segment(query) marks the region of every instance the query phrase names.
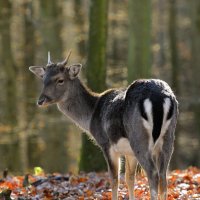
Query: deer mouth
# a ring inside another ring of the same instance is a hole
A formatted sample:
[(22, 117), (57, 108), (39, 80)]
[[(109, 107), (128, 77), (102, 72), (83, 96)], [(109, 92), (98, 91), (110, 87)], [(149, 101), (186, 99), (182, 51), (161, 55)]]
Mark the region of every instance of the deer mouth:
[(54, 103), (56, 102), (50, 98), (46, 96), (41, 96), (37, 102), (37, 105), (40, 107), (45, 107)]

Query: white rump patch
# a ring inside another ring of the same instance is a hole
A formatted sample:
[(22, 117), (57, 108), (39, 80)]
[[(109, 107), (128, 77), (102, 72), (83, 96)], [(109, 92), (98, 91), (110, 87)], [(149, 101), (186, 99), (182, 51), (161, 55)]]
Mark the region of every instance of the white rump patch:
[(164, 110), (163, 117), (163, 121), (161, 129), (161, 131), (160, 135), (155, 144), (154, 151), (154, 153), (158, 152), (157, 153), (162, 150), (163, 141), (163, 137), (165, 134), (170, 124), (171, 120), (172, 119), (168, 119), (167, 121), (167, 115), (168, 115), (171, 104), (171, 100), (169, 98), (165, 98), (164, 100), (163, 107), (163, 112)]
[[(151, 99), (145, 99), (144, 104), (144, 106), (147, 116), (150, 117), (152, 116), (152, 104), (150, 100)], [(150, 114), (151, 114), (151, 115), (150, 116)]]
[(164, 113), (164, 117), (163, 122), (166, 121), (167, 115), (169, 111), (171, 104), (171, 102), (169, 98), (165, 98), (164, 101), (163, 105)]
[(171, 119), (168, 119), (167, 121), (167, 115), (168, 115), (171, 104), (171, 102), (169, 98), (165, 98), (164, 101), (163, 108), (164, 112), (163, 121), (163, 125), (161, 131), (161, 136), (162, 136), (166, 133), (167, 129), (168, 128), (171, 121)]
[(143, 104), (145, 112), (147, 116), (148, 121), (144, 119), (141, 120), (143, 120), (143, 124), (145, 128), (146, 129), (149, 136), (149, 149), (153, 149), (152, 148), (154, 144), (152, 134), (153, 126), (153, 122), (152, 107), (152, 101), (151, 103), (150, 99), (145, 99), (144, 104)]

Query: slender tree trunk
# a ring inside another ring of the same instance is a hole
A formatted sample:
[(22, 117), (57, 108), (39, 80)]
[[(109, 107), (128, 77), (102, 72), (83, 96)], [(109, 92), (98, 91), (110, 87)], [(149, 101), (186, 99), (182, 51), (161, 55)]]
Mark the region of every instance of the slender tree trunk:
[(99, 92), (103, 91), (106, 87), (106, 53), (107, 31), (107, 18), (108, 0), (103, 0), (99, 1), (91, 0), (90, 3), (90, 12), (89, 21), (90, 25), (89, 30), (88, 53), (87, 75), (87, 79), (88, 85), (91, 89), (97, 92)]
[[(97, 92), (103, 91), (107, 87), (105, 82), (106, 78), (106, 51), (107, 29), (107, 20), (108, 0), (100, 0), (102, 1), (90, 0), (90, 10), (89, 21), (90, 25), (89, 30), (88, 53), (88, 62), (86, 75), (87, 77), (88, 86), (93, 90)], [(82, 139), (82, 145), (80, 162), (79, 166), (80, 170), (89, 171), (93, 170), (98, 171), (106, 168), (105, 162), (102, 154), (98, 148), (90, 141), (89, 141), (87, 136), (83, 134)]]
[[(47, 61), (47, 52), (50, 51), (51, 55), (52, 62), (57, 62), (61, 58), (63, 51), (63, 42), (61, 36), (63, 24), (62, 23), (63, 10), (61, 6), (58, 1), (52, 0), (40, 0), (41, 23), (43, 24), (42, 31), (42, 40), (44, 48), (45, 55), (44, 56), (46, 63)], [(63, 173), (67, 170), (68, 166), (68, 161), (67, 157), (68, 157), (67, 151), (65, 145), (65, 140), (67, 143), (67, 138), (66, 134), (67, 130), (67, 127), (57, 123), (58, 127), (52, 127), (52, 123), (54, 126), (56, 123), (51, 122), (51, 124), (45, 126), (43, 130), (46, 134), (44, 134), (46, 145), (45, 151), (46, 153), (45, 160), (41, 161), (49, 172), (58, 171)], [(58, 112), (56, 107), (49, 107), (47, 113), (48, 111), (48, 118), (60, 117), (60, 113)], [(52, 150), (56, 148), (56, 151)], [(51, 154), (47, 153), (51, 151)], [(54, 161), (56, 157), (56, 163)]]
[[(200, 1), (198, 0), (194, 0), (190, 2), (191, 10), (191, 18), (192, 26), (191, 24), (192, 30), (191, 44), (192, 50), (191, 48), (192, 54), (191, 52), (192, 58), (192, 62), (191, 66), (192, 72), (192, 86), (191, 91), (192, 89), (192, 93), (191, 95), (194, 100), (193, 108), (194, 116), (195, 120), (194, 121), (196, 128), (195, 134), (193, 137), (198, 141), (200, 141), (200, 101), (199, 97), (200, 85), (200, 81), (199, 77), (200, 71), (200, 55), (199, 57), (200, 48)], [(192, 165), (199, 166), (200, 166), (200, 155), (198, 146), (196, 150), (192, 155)]]
[(165, 6), (167, 3), (167, 1), (163, 0), (158, 0), (158, 14), (157, 21), (158, 31), (157, 40), (160, 48), (158, 53), (157, 64), (159, 67), (163, 67), (166, 62), (165, 49), (165, 39), (166, 31), (165, 27), (166, 27), (164, 18), (165, 18), (166, 13), (165, 10)]
[(35, 54), (36, 42), (34, 22), (34, 15), (33, 2), (26, 0), (24, 0), (23, 8), (27, 11), (25, 12), (23, 17), (24, 19), (24, 46), (23, 51), (24, 49), (24, 55), (23, 59), (24, 65), (23, 71), (24, 75), (25, 87), (25, 102), (28, 114), (28, 121), (32, 120), (34, 117), (35, 111), (35, 107), (34, 109), (32, 105), (34, 101), (35, 104), (36, 89), (35, 91), (36, 80), (35, 77), (33, 77), (31, 73), (28, 73), (28, 69), (29, 65), (35, 63)]
[(26, 103), (23, 99), (23, 98), (25, 95), (25, 86), (23, 78), (24, 76), (22, 70), (19, 70), (18, 77), (18, 129), (19, 147), (19, 152), (20, 160), (21, 170), (24, 174), (27, 171), (28, 167), (28, 153), (27, 136), (27, 113), (25, 103)]
[(85, 37), (83, 37), (84, 31), (85, 21), (85, 17), (86, 13), (85, 15), (83, 8), (84, 1), (80, 0), (74, 0), (74, 21), (77, 27), (79, 39), (77, 42), (77, 46), (78, 48), (79, 54), (81, 57), (85, 57)]
[(170, 0), (169, 3), (169, 31), (170, 49), (171, 60), (172, 72), (172, 87), (175, 91), (177, 95), (179, 92), (179, 79), (178, 81), (179, 75), (179, 70), (178, 57), (177, 40), (177, 21), (176, 12), (177, 14), (176, 7), (176, 0)]
[(22, 5), (25, 11), (22, 16), (23, 18), (23, 26), (24, 30), (23, 37), (24, 35), (23, 61), (19, 64), (23, 66), (24, 67), (18, 67), (18, 123), (18, 128), (19, 146), (19, 150), (21, 169), (22, 172), (27, 172), (27, 171), (29, 167), (28, 144), (28, 137), (29, 129), (28, 124), (29, 120), (33, 118), (34, 116), (34, 109), (30, 109), (31, 107), (31, 103), (30, 98), (32, 97), (34, 89), (34, 85), (35, 80), (33, 78), (29, 72), (28, 74), (28, 67), (30, 63), (34, 63), (35, 47), (34, 27), (33, 24), (33, 7), (32, 2), (30, 2), (26, 0), (24, 0)]
[[(170, 0), (169, 3), (169, 35), (170, 53), (170, 58), (171, 66), (172, 74), (171, 72), (172, 82), (172, 89), (175, 91), (176, 95), (179, 95), (179, 81), (178, 76), (179, 78), (179, 68), (178, 57), (177, 38), (177, 19), (176, 0)], [(173, 154), (171, 165), (172, 168), (174, 169), (178, 167), (180, 167), (180, 164), (178, 163), (181, 163), (179, 159), (180, 157), (179, 142), (178, 144), (179, 138), (179, 133), (178, 129), (179, 129), (177, 124), (176, 133), (175, 146), (175, 150)]]
[[(9, 1), (0, 1), (0, 17), (1, 21), (0, 25), (0, 29), (1, 45), (0, 44), (1, 52), (1, 73), (4, 72), (5, 74), (5, 84), (3, 80), (0, 85), (4, 84), (3, 85), (4, 90), (0, 94), (5, 97), (5, 104), (1, 105), (1, 110), (0, 112), (4, 113), (4, 117), (1, 118), (0, 122), (11, 128), (8, 137), (9, 135), (11, 139), (9, 144), (4, 146), (0, 154), (5, 157), (6, 156), (5, 163), (1, 164), (6, 167), (12, 171), (16, 170), (19, 166), (19, 162), (18, 155), (17, 151), (16, 151), (17, 145), (14, 141), (17, 121), (17, 95), (16, 91), (17, 87), (16, 81), (17, 71), (12, 52), (11, 39), (11, 28), (12, 10), (13, 2)], [(14, 155), (13, 152), (16, 152)], [(15, 165), (12, 164), (15, 163)]]
[(28, 125), (34, 117), (35, 111), (36, 110), (32, 108), (32, 100), (35, 92), (35, 88), (36, 82), (34, 78), (31, 73), (28, 73), (28, 66), (32, 63), (34, 63), (35, 55), (35, 32), (33, 22), (33, 3), (29, 1), (25, 0), (23, 2), (23, 7), (26, 12), (23, 13), (23, 26), (24, 34), (23, 59), (22, 63), (23, 67), (19, 67), (19, 76), (18, 80), (19, 84), (18, 91), (18, 122), (19, 130), (18, 134), (19, 138), (19, 150), (21, 165), (21, 169), (24, 173), (28, 170), (29, 166), (29, 155), (28, 142), (29, 132), (30, 130)]
[(151, 53), (150, 49), (151, 45), (151, 1), (147, 0), (129, 0), (129, 39), (128, 60), (128, 82), (131, 83), (134, 79), (141, 78), (146, 78), (150, 76), (151, 74)]
[(55, 61), (59, 60), (62, 55), (63, 49), (63, 44), (61, 36), (62, 26), (62, 15), (63, 11), (61, 6), (60, 6), (58, 1), (52, 0), (40, 0), (41, 16), (41, 22), (43, 25), (42, 27), (43, 45), (45, 48), (45, 52), (46, 50), (45, 55), (47, 59), (47, 51), (50, 51), (52, 56), (52, 61), (57, 62)]
[(8, 123), (12, 126), (16, 125), (16, 79), (15, 81), (16, 75), (16, 67), (13, 58), (11, 47), (11, 34), (10, 29), (12, 4), (10, 1), (0, 1), (0, 14), (1, 22), (0, 26), (1, 42), (1, 51), (2, 69), (5, 71), (6, 77), (5, 89), (6, 93), (5, 92), (6, 98), (5, 113), (5, 117), (3, 121), (4, 123)]
[[(150, 51), (151, 45), (151, 1), (147, 0), (129, 0), (128, 3), (129, 11), (128, 9), (129, 19), (129, 35), (128, 58), (128, 78), (127, 76), (128, 83), (132, 83), (135, 79), (142, 78), (149, 78), (151, 74), (151, 49)], [(137, 168), (137, 172), (141, 171), (141, 167), (139, 165)], [(124, 161), (121, 166), (124, 167), (123, 165)]]

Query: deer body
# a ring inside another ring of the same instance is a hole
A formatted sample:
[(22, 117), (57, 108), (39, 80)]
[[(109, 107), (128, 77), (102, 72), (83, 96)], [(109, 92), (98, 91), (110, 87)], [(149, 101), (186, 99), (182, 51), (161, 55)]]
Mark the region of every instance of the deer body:
[(136, 166), (138, 161), (146, 172), (150, 187), (151, 199), (154, 200), (158, 199), (158, 191), (159, 189), (161, 199), (166, 200), (167, 190), (167, 186), (166, 173), (173, 150), (174, 134), (177, 119), (178, 107), (176, 99), (171, 89), (164, 81), (152, 79), (142, 80), (138, 80), (132, 83), (129, 87), (122, 89), (111, 89), (99, 94), (91, 92), (79, 79), (78, 76), (81, 66), (80, 64), (65, 67), (66, 64), (61, 63), (55, 64), (52, 63), (45, 68), (37, 67), (30, 67), (31, 71), (43, 79), (44, 87), (38, 102), (41, 105), (48, 105), (56, 102), (59, 110), (74, 121), (77, 125), (88, 132), (96, 142), (101, 149), (106, 160), (112, 184), (112, 199), (117, 200), (118, 196), (117, 192), (118, 188), (118, 169), (119, 171), (118, 161), (120, 156), (124, 155), (126, 159), (126, 180), (129, 191), (129, 199), (134, 200), (133, 190)]

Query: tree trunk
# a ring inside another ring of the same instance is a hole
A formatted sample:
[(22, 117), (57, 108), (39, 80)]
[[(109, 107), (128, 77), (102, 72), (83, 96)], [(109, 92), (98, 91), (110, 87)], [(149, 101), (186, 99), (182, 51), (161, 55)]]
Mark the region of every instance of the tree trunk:
[[(179, 74), (179, 67), (178, 58), (177, 39), (177, 21), (176, 12), (177, 14), (176, 7), (176, 0), (170, 0), (169, 3), (169, 35), (170, 53), (170, 58), (171, 66), (172, 74), (171, 72), (172, 89), (175, 91), (176, 95), (179, 95), (179, 78), (178, 80)], [(175, 146), (175, 150), (173, 154), (171, 165), (171, 168), (176, 169), (174, 168), (180, 167), (180, 153), (178, 141), (179, 141), (179, 135), (178, 126), (177, 124), (176, 133)]]
[(147, 0), (129, 0), (129, 33), (128, 66), (128, 82), (131, 83), (134, 79), (141, 78), (146, 78), (150, 76), (151, 74), (151, 53), (150, 49), (151, 45), (151, 1)]
[(84, 34), (85, 30), (84, 29), (86, 21), (86, 14), (84, 12), (84, 6), (83, 8), (84, 1), (80, 0), (74, 0), (74, 17), (74, 23), (76, 24), (77, 28), (77, 34), (79, 38), (79, 40), (77, 40), (77, 46), (79, 55), (83, 58), (86, 56), (85, 46), (86, 44)]
[[(147, 0), (130, 0), (128, 1), (129, 15), (128, 13), (129, 21), (129, 35), (128, 58), (128, 74), (127, 79), (129, 84), (133, 82), (135, 79), (142, 78), (149, 78), (151, 74), (151, 49), (150, 51), (151, 45), (151, 1)], [(122, 169), (124, 169), (125, 163), (125, 159), (122, 163)], [(138, 164), (137, 170), (138, 172), (142, 169), (141, 168)]]
[(27, 11), (22, 14), (23, 19), (23, 23), (22, 25), (24, 29), (23, 36), (24, 36), (23, 51), (24, 49), (23, 56), (23, 61), (19, 63), (18, 70), (18, 125), (19, 148), (20, 163), (21, 165), (21, 170), (23, 173), (27, 172), (27, 171), (29, 167), (28, 144), (29, 128), (29, 123), (28, 122), (34, 118), (34, 110), (36, 109), (32, 109), (31, 103), (30, 99), (33, 97), (36, 83), (34, 77), (28, 71), (28, 67), (30, 63), (34, 63), (35, 51), (35, 35), (33, 23), (33, 7), (32, 2), (27, 2), (29, 1), (25, 0), (23, 2), (23, 8)]
[(23, 5), (24, 9), (28, 12), (24, 12), (24, 17), (23, 15), (24, 21), (24, 49), (23, 47), (24, 52), (23, 63), (24, 61), (23, 76), (25, 84), (25, 106), (27, 110), (28, 115), (28, 119), (27, 120), (29, 121), (33, 119), (35, 114), (35, 107), (32, 106), (33, 102), (35, 103), (36, 89), (35, 91), (36, 80), (34, 76), (30, 73), (28, 72), (28, 68), (30, 64), (34, 64), (35, 62), (36, 42), (34, 22), (34, 15), (33, 2), (25, 0), (24, 1)]
[[(6, 76), (2, 78), (6, 80), (1, 82), (3, 90), (1, 92), (1, 97), (5, 97), (5, 103), (1, 107), (1, 111), (4, 115), (1, 118), (0, 123), (10, 127), (9, 135), (11, 139), (9, 145), (4, 145), (1, 151), (1, 156), (6, 157), (5, 162), (1, 164), (12, 171), (19, 167), (19, 163), (18, 154), (16, 150), (17, 146), (17, 142), (14, 142), (16, 126), (17, 122), (17, 99), (16, 95), (17, 87), (16, 80), (17, 72), (15, 63), (13, 58), (11, 42), (11, 28), (12, 10), (13, 2), (9, 1), (0, 1), (0, 17), (1, 21), (0, 26), (0, 30), (1, 46), (0, 44), (1, 52), (1, 63), (2, 67), (1, 71), (3, 71)], [(12, 154), (14, 150), (17, 154)], [(15, 165), (12, 164), (15, 163)]]
[(52, 0), (42, 0), (41, 2), (40, 0), (41, 16), (41, 21), (43, 25), (44, 23), (42, 30), (42, 36), (43, 44), (45, 52), (46, 60), (47, 62), (47, 51), (50, 51), (52, 56), (52, 61), (55, 62), (61, 58), (63, 50), (63, 44), (61, 36), (62, 26), (62, 19), (63, 11), (61, 6), (60, 6), (58, 1)]
[[(43, 27), (41, 32), (42, 34), (42, 40), (45, 54), (44, 57), (47, 64), (47, 52), (50, 51), (51, 55), (51, 59), (55, 64), (58, 60), (60, 61), (63, 51), (63, 42), (61, 36), (63, 24), (62, 23), (63, 11), (62, 7), (59, 3), (59, 1), (51, 0), (41, 0), (40, 3), (41, 23), (42, 21)], [(42, 162), (45, 167), (49, 172), (58, 171), (62, 173), (67, 172), (69, 160), (67, 159), (68, 155), (65, 145), (65, 140), (67, 143), (66, 131), (67, 133), (67, 127), (63, 126), (62, 122), (56, 124), (60, 127), (53, 127), (56, 123), (51, 122), (51, 123), (44, 127), (42, 135), (44, 136), (46, 143), (46, 147), (44, 151), (46, 154), (45, 158)], [(61, 117), (60, 111), (58, 113), (56, 106), (48, 107), (47, 116), (49, 120), (52, 116), (52, 120), (53, 119)], [(56, 148), (56, 151), (51, 150)], [(51, 154), (47, 153), (51, 151)], [(54, 162), (55, 160), (56, 158), (56, 162)]]
[(6, 101), (5, 110), (5, 117), (3, 121), (3, 123), (9, 123), (13, 128), (16, 124), (16, 67), (14, 62), (13, 57), (11, 46), (11, 33), (10, 26), (12, 14), (11, 12), (12, 8), (12, 3), (9, 1), (0, 1), (0, 14), (1, 22), (0, 26), (1, 42), (1, 50), (2, 68), (5, 72), (6, 77), (5, 90)]
[[(199, 95), (200, 81), (199, 77), (200, 71), (200, 55), (199, 57), (200, 48), (200, 1), (198, 0), (194, 0), (190, 2), (191, 9), (192, 35), (191, 40), (191, 44), (192, 50), (191, 48), (192, 54), (191, 52), (192, 58), (191, 57), (192, 62), (191, 66), (192, 72), (192, 85), (191, 89), (192, 93), (191, 95), (194, 100), (193, 108), (194, 116), (194, 121), (196, 128), (195, 135), (193, 135), (193, 137), (196, 141), (200, 141), (200, 102)], [(196, 166), (200, 166), (200, 158), (199, 147), (197, 146), (196, 150), (192, 155), (192, 165)]]
[(177, 95), (179, 92), (179, 79), (178, 81), (179, 73), (178, 55), (177, 42), (177, 35), (176, 30), (177, 26), (176, 9), (176, 0), (170, 0), (169, 3), (169, 31), (170, 49), (171, 59), (172, 77), (172, 85), (173, 91), (174, 89)]
[(107, 29), (107, 17), (108, 1), (106, 0), (99, 1), (91, 0), (90, 5), (90, 12), (89, 21), (90, 25), (89, 32), (88, 53), (87, 74), (87, 78), (88, 86), (93, 90), (97, 92), (100, 92), (104, 90), (106, 86), (106, 51)]
[[(107, 18), (108, 0), (95, 1), (97, 0), (90, 0), (90, 10), (89, 21), (90, 25), (89, 30), (88, 53), (88, 59), (87, 70), (86, 74), (88, 85), (91, 89), (97, 92), (100, 92), (104, 90), (106, 86), (105, 79), (106, 81), (106, 51), (107, 29)], [(98, 171), (105, 169), (105, 162), (102, 154), (99, 148), (96, 147), (88, 138), (85, 134), (82, 137), (82, 145), (80, 162), (79, 166), (80, 170), (89, 171), (93, 170)]]
[(157, 22), (158, 32), (157, 37), (157, 41), (159, 45), (159, 50), (157, 58), (157, 66), (162, 67), (166, 64), (165, 46), (166, 30), (165, 19), (164, 21), (165, 17), (166, 14), (165, 9), (167, 2), (164, 0), (158, 0), (158, 11)]

